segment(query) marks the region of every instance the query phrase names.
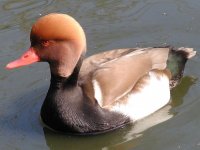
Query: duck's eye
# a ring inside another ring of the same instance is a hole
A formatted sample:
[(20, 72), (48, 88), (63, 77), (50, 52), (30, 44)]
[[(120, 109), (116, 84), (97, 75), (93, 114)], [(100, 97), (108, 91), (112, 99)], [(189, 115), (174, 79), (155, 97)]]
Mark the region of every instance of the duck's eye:
[(47, 39), (46, 41), (42, 41), (42, 46), (46, 47), (50, 45), (50, 43)]

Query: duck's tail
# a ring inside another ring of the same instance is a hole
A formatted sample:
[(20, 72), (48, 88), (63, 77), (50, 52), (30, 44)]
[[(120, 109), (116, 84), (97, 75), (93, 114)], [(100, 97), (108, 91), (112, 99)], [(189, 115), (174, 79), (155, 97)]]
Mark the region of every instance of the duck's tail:
[(179, 82), (183, 75), (184, 68), (187, 61), (189, 59), (196, 55), (196, 50), (195, 52), (193, 48), (189, 48), (182, 47), (178, 48), (171, 48), (171, 50), (170, 50), (167, 62), (167, 67), (170, 71), (172, 76), (170, 83), (170, 87), (172, 88), (176, 86)]

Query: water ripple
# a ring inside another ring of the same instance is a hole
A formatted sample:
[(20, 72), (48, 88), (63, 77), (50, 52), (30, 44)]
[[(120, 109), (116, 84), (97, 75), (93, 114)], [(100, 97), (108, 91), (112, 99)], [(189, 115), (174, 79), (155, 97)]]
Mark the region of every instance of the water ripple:
[[(29, 27), (33, 20), (39, 16), (40, 16), (44, 9), (46, 7), (54, 2), (54, 0), (46, 0), (42, 1), (28, 0), (30, 1), (22, 0), (12, 0), (8, 1), (5, 1), (0, 3), (0, 5), (2, 8), (0, 11), (0, 22), (2, 22), (0, 26), (0, 32), (5, 31), (13, 30), (22, 27), (24, 27), (24, 29), (28, 29), (26, 28)], [(38, 13), (35, 13), (36, 12)]]

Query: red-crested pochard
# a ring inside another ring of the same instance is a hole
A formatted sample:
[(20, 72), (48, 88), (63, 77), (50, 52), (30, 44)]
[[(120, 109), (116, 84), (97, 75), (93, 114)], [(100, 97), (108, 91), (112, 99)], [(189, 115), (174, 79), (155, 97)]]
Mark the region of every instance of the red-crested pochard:
[(183, 74), (183, 70), (186, 62), (189, 58), (193, 57), (196, 53), (192, 48), (181, 48), (163, 47), (133, 48), (120, 49), (103, 52), (84, 59), (86, 48), (86, 39), (84, 31), (78, 22), (70, 16), (65, 14), (52, 13), (40, 18), (33, 24), (30, 36), (31, 46), (20, 58), (10, 63), (6, 67), (9, 69), (15, 68), (31, 64), (35, 62), (43, 61), (48, 62), (50, 66), (51, 76), (50, 87), (41, 109), (41, 117), (44, 123), (52, 129), (74, 134), (95, 134), (107, 132), (123, 126), (129, 123), (145, 117), (153, 113), (169, 103), (170, 99), (170, 89), (178, 83)]

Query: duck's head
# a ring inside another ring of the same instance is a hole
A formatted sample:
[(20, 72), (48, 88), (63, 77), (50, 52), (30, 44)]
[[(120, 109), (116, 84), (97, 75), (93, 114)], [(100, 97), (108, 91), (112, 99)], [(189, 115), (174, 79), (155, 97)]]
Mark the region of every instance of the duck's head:
[(6, 68), (11, 69), (31, 64), (40, 61), (45, 61), (50, 64), (51, 72), (56, 75), (64, 77), (68, 77), (73, 71), (80, 57), (86, 50), (86, 40), (84, 32), (82, 28), (78, 22), (73, 18), (65, 14), (61, 14), (54, 13), (46, 15), (40, 18), (33, 24), (30, 35), (31, 46), (20, 58), (14, 61), (7, 64)]

